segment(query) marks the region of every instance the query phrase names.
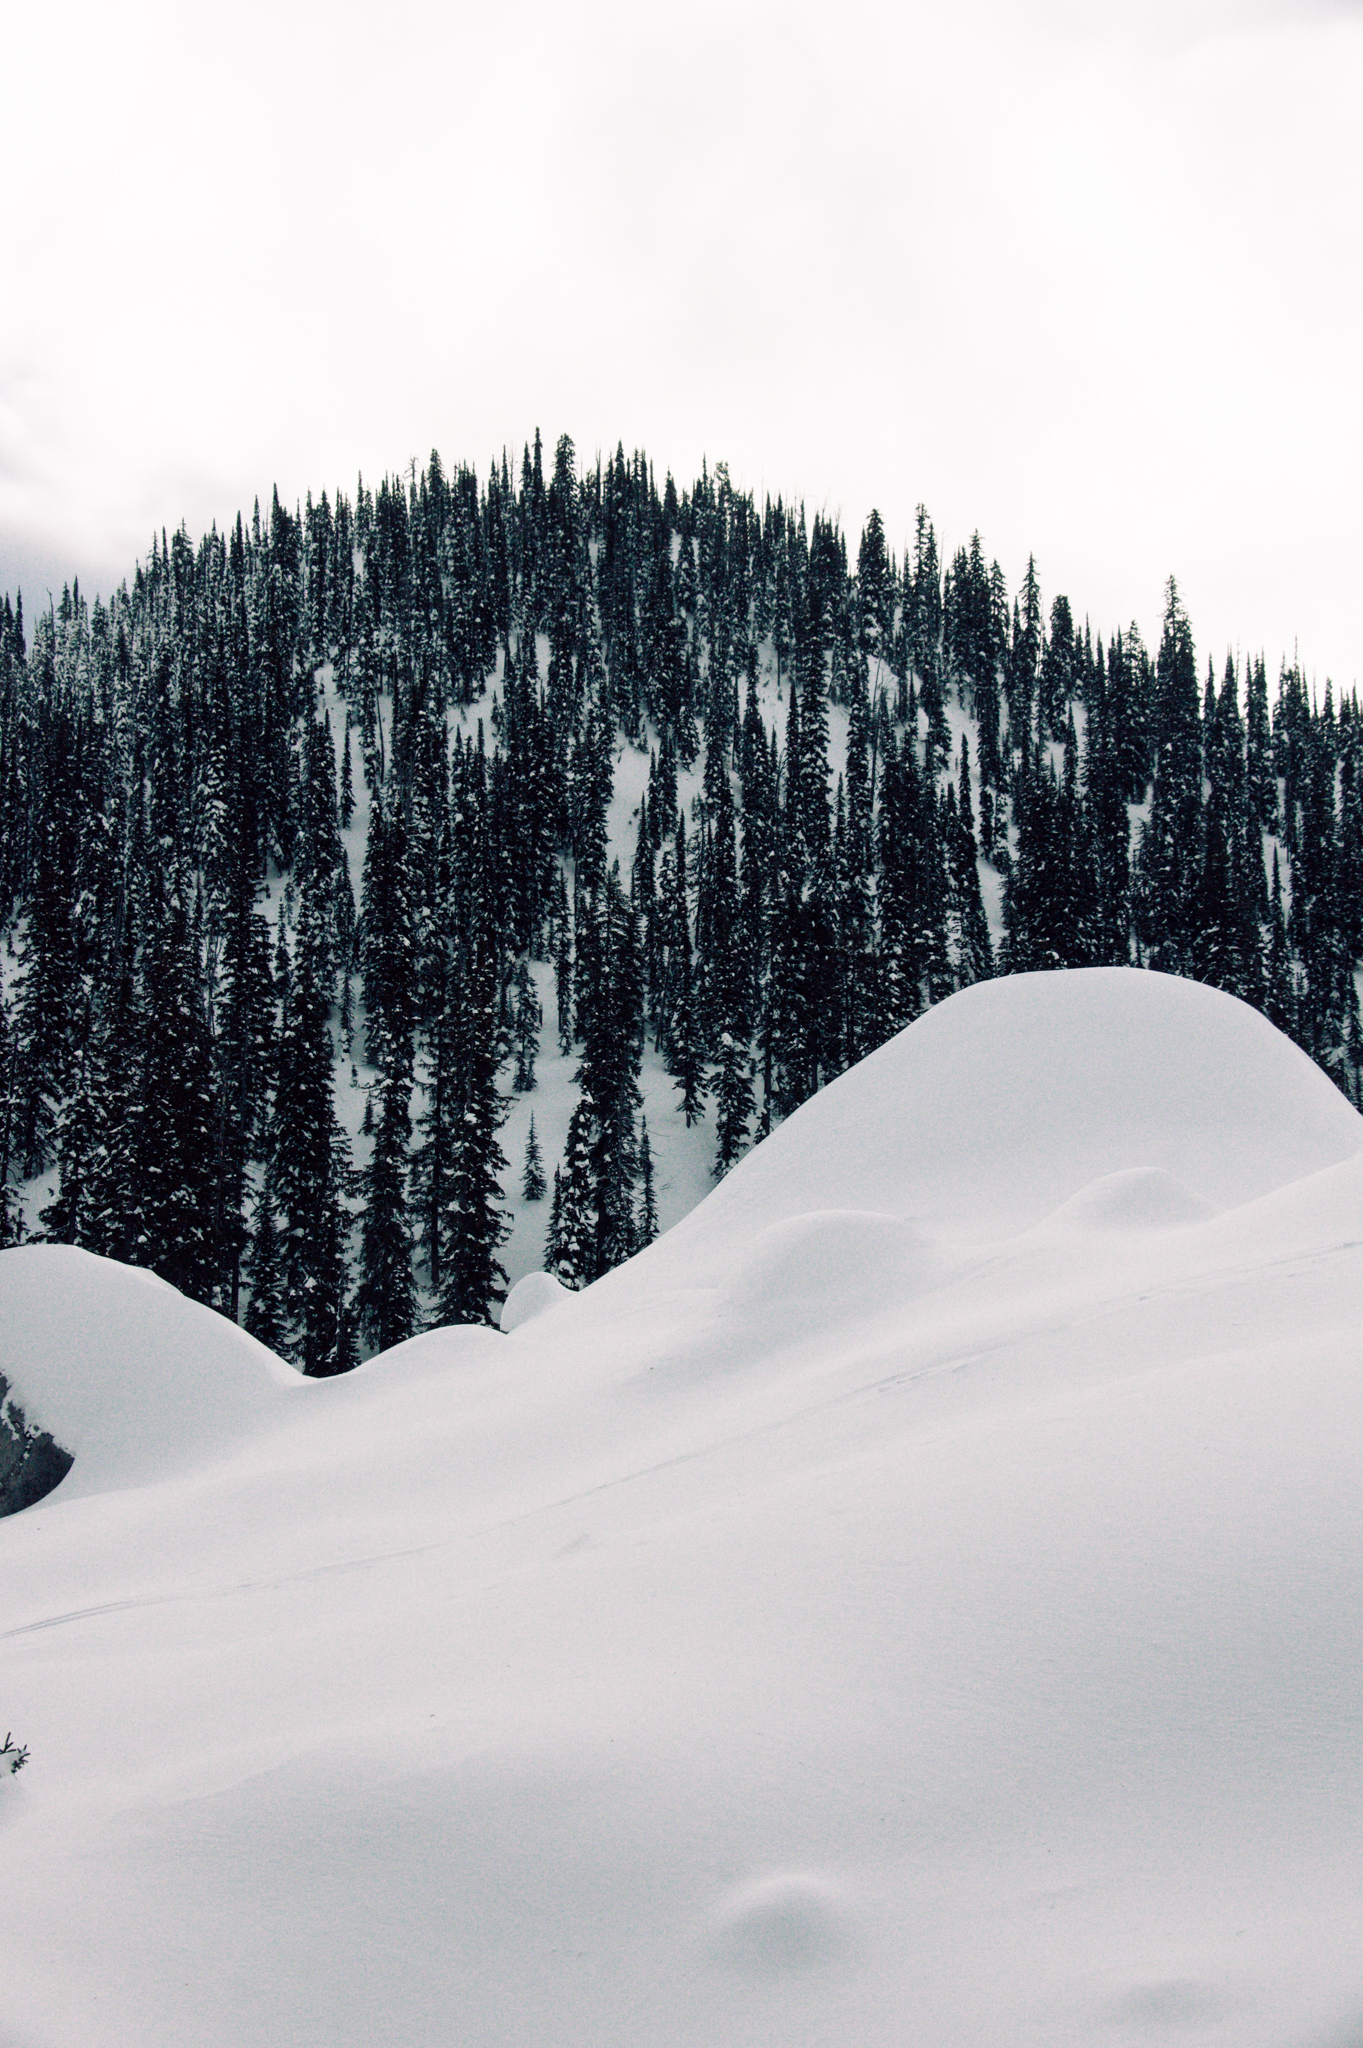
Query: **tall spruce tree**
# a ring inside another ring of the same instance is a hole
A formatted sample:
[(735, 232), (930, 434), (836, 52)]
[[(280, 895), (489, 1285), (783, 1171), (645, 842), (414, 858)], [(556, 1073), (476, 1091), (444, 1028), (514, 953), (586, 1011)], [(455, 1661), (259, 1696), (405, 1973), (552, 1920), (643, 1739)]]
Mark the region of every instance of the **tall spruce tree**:
[(272, 1351), (282, 1353), (289, 1339), (280, 1267), (278, 1239), (267, 1177), (258, 1195), (247, 1263), (250, 1294), (244, 1320), (245, 1330)]
[(377, 1352), (409, 1339), (417, 1329), (417, 1292), (412, 1266), (413, 1249), (407, 1192), (411, 1082), (403, 1067), (380, 1082), (380, 1113), (375, 1126), (370, 1159), (357, 1178), (362, 1202), (358, 1280), (354, 1302), (360, 1329)]
[(496, 1136), (508, 1108), (497, 1087), (498, 1052), (490, 993), (469, 989), (459, 1034), (461, 1111), (456, 1126), (448, 1187), (439, 1220), (440, 1254), (439, 1323), (496, 1323), (495, 1311), (505, 1297), (507, 1275), (496, 1254), (512, 1227), (502, 1205), (502, 1179), (508, 1163)]
[(287, 1334), (286, 1354), (310, 1377), (328, 1376), (345, 1369), (348, 1359), (348, 1243), (351, 1217), (343, 1199), (347, 1170), (347, 1148), (336, 1117), (333, 1094), (333, 1049), (328, 1020), (325, 912), (311, 891), (304, 894), (294, 955), (284, 996), (278, 1059), (278, 1082), (271, 1122), (270, 1160), (273, 1190), (280, 1218), (279, 1259)]
[(569, 1289), (579, 1290), (595, 1278), (596, 1240), (594, 1208), (593, 1111), (585, 1095), (577, 1102), (569, 1122), (562, 1165), (555, 1168), (554, 1197), (545, 1248), (545, 1267)]
[(523, 1200), (534, 1203), (543, 1200), (546, 1190), (542, 1156), (532, 1112), (527, 1138), (522, 1175), (521, 1191)]
[(660, 1232), (654, 1180), (653, 1158), (646, 1117), (641, 1119), (639, 1146), (639, 1202), (635, 1236), (638, 1246), (641, 1250), (654, 1242)]

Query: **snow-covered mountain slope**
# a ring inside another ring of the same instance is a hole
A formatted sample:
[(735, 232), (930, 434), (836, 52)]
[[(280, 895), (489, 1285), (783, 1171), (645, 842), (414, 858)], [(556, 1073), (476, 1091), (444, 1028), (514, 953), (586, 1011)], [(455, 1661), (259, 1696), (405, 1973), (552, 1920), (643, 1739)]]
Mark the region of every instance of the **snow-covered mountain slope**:
[[(333, 1383), (288, 1382), (230, 1330), (212, 1361), (204, 1314), (144, 1280), (56, 1247), (0, 1254), (0, 1365), (77, 1460), (55, 1495), (0, 1525), (0, 1719), (33, 1753), (24, 1773), (0, 1779), (7, 2048), (423, 2044), (710, 2048), (715, 2044), (1213, 2043), (1338, 2048), (1363, 2036), (1363, 1360), (1363, 1122), (1294, 1048), (1231, 998), (1160, 977), (1113, 971), (994, 983), (953, 998), (805, 1107), (657, 1246), (580, 1296), (513, 1295), (510, 1336), (475, 1329), (423, 1337)], [(108, 1303), (99, 1400), (88, 1392)]]

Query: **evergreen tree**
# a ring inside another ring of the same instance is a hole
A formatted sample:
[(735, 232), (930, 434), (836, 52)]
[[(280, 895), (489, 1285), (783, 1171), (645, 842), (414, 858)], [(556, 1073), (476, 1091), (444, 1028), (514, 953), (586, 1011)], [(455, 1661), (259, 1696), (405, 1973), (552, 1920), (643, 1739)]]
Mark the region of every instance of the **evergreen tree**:
[(11, 1155), (14, 1113), (16, 1058), (8, 1011), (3, 991), (0, 987), (0, 1249), (18, 1243), (21, 1229), (21, 1214), (18, 1201), (11, 1183)]
[(668, 1043), (668, 1066), (681, 1097), (680, 1107), (688, 1129), (705, 1114), (704, 1055), (691, 981), (689, 958), (680, 968), (681, 985), (672, 1010)]
[(638, 1085), (643, 1046), (643, 978), (633, 909), (620, 887), (618, 870), (613, 869), (606, 882), (597, 985), (592, 993), (580, 1078), (593, 1120), (592, 1162), (595, 1242), (591, 1278), (628, 1258), (634, 1249), (634, 1184), (638, 1169), (635, 1120), (641, 1101)]
[(750, 1058), (747, 1045), (726, 1029), (719, 1039), (712, 1085), (716, 1104), (716, 1140), (715, 1177), (720, 1178), (729, 1171), (745, 1147), (753, 1110)]
[(532, 1113), (527, 1139), (522, 1177), (522, 1198), (528, 1202), (537, 1202), (543, 1199), (546, 1189), (542, 1157)]
[(256, 1217), (247, 1264), (250, 1295), (244, 1319), (245, 1330), (272, 1351), (282, 1354), (287, 1342), (287, 1327), (277, 1239), (268, 1182), (261, 1188), (256, 1205)]
[(441, 1220), (448, 1196), (458, 1125), (463, 1109), (465, 1022), (461, 964), (445, 956), (439, 1001), (418, 1069), (425, 1101), (416, 1121), (418, 1141), (414, 1151), (411, 1180), (412, 1207), (417, 1220), (417, 1240), (424, 1256), (431, 1290), (438, 1294), (441, 1283)]
[(871, 509), (858, 550), (857, 578), (860, 601), (863, 642), (872, 652), (879, 652), (888, 645), (893, 613), (893, 577), (885, 542), (883, 522), (878, 511)]
[(214, 1228), (215, 1113), (208, 1034), (198, 982), (198, 966), (187, 926), (183, 876), (170, 901), (158, 911), (137, 966), (135, 983), (121, 1002), (93, 1072), (104, 1084), (99, 1148), (90, 1158), (86, 1177), (84, 1236), (91, 1248), (153, 1270), (192, 1298), (210, 1302), (222, 1277)]
[(360, 1261), (355, 1306), (359, 1327), (376, 1351), (383, 1351), (412, 1337), (417, 1327), (417, 1294), (412, 1268), (412, 1244), (406, 1188), (408, 1145), (411, 1133), (410, 1081), (404, 1070), (383, 1079), (380, 1089), (381, 1106), (369, 1162), (358, 1177), (362, 1201)]
[(1156, 672), (1156, 765), (1150, 817), (1142, 836), (1137, 897), (1138, 925), (1152, 965), (1180, 973), (1190, 965), (1195, 926), (1194, 900), (1201, 866), (1202, 808), (1202, 737), (1192, 633), (1172, 577), (1166, 588), (1165, 620)]
[[(77, 1081), (59, 1117), (55, 1135), (55, 1150), (59, 1169), (57, 1194), (38, 1216), (46, 1242), (88, 1245), (92, 1232), (90, 1184), (98, 1132), (105, 1107), (102, 1094), (98, 1043), (87, 1018)], [(0, 1245), (17, 1242), (19, 1207), (9, 1186), (7, 1173), (0, 1181)], [(0, 995), (0, 1041), (5, 1035), (4, 1003)], [(0, 1113), (9, 1118), (9, 1096), (0, 1105)], [(6, 1056), (6, 1073), (11, 1064)]]
[[(1190, 624), (1172, 583), (1155, 661), (1133, 627), (1094, 644), (1062, 597), (1043, 615), (1035, 562), (1013, 598), (977, 534), (942, 573), (931, 521), (921, 507), (901, 584), (873, 514), (848, 579), (846, 539), (826, 517), (744, 497), (721, 465), (660, 499), (645, 458), (621, 450), (583, 478), (562, 439), (546, 485), (542, 448), (482, 479), (439, 463), (290, 512), (275, 499), (199, 542), (165, 533), (105, 607), (69, 586), (26, 635), (21, 607), (0, 600), (0, 943), (7, 955), (0, 1037), (0, 1242), (20, 1229), (14, 1183), (56, 1166), (60, 1185), (40, 1220), (49, 1236), (153, 1267), (235, 1318), (243, 1302), (312, 1373), (353, 1363), (359, 1324), (347, 1297), (350, 1203), (363, 1208), (364, 1324), (371, 1340), (395, 1329), (384, 1270), (402, 1292), (402, 1179), (408, 1175), (431, 1296), (444, 1298), (456, 1155), (474, 1162), (463, 1315), (496, 1306), (495, 1199), (475, 1163), (497, 1104), (478, 1072), (514, 1053), (513, 1087), (533, 1081), (535, 959), (553, 959), (559, 1046), (581, 1045), (586, 1125), (576, 1270), (584, 1282), (647, 1236), (638, 1094), (643, 1010), (693, 1124), (714, 1086), (719, 1164), (887, 1034), (992, 966), (979, 860), (1003, 879), (1006, 966), (1138, 960), (1211, 981), (1263, 1006), (1356, 1101), (1363, 1064), (1356, 977), (1363, 950), (1363, 728), (1356, 697), (1316, 699), (1294, 660), (1270, 692), (1262, 655), (1199, 688)], [(334, 1114), (330, 1008), (340, 979), (342, 1043), (352, 1040), (360, 974), (377, 1073), (365, 1119), (373, 1156), (357, 1180)], [(627, 896), (612, 879), (606, 828), (617, 746), (644, 733), (656, 730)], [(353, 728), (371, 797), (358, 918), (343, 835), (354, 819)], [(765, 725), (755, 641), (772, 642), (785, 736)], [(417, 1074), (422, 1088), (412, 1157), (395, 1099)], [(449, 705), (470, 705), (496, 677), (486, 717), (449, 735)], [(829, 769), (829, 702), (847, 708), (847, 757)], [(317, 692), (327, 660), (345, 705), (338, 736)], [(678, 777), (699, 761), (705, 751), (694, 829)], [(257, 899), (264, 877), (278, 915), (274, 957)], [(890, 664), (897, 693), (872, 696), (869, 660)], [(976, 729), (967, 748), (947, 724), (952, 695)], [(1130, 806), (1149, 806), (1134, 861)]]
[(684, 821), (678, 817), (673, 855), (664, 864), (659, 914), (663, 938), (664, 960), (661, 972), (660, 1007), (667, 1017), (666, 1048), (668, 1070), (675, 1078), (682, 1100), (682, 1109), (688, 1128), (704, 1114), (704, 1042), (695, 986), (687, 893), (687, 845)]
[(555, 973), (555, 992), (559, 1048), (565, 1055), (571, 1051), (573, 1040), (572, 1024), (574, 1004), (573, 941), (571, 920), (563, 872), (560, 868), (557, 872), (557, 894), (554, 917), (553, 953)]
[(363, 874), (360, 953), (363, 966), (369, 1057), (380, 1072), (397, 1072), (409, 1062), (417, 1007), (416, 960), (413, 923), (414, 888), (407, 853), (407, 827), (400, 806), (389, 804), (376, 792), (371, 804), (370, 827)]
[(980, 887), (975, 837), (972, 830), (968, 744), (963, 735), (960, 771), (960, 803), (953, 801), (954, 792), (948, 788), (944, 825), (948, 878), (948, 949), (957, 985), (963, 988), (994, 974), (994, 957)]
[(279, 1257), (288, 1339), (284, 1352), (310, 1377), (327, 1376), (343, 1369), (346, 1348), (347, 1244), (351, 1220), (342, 1200), (346, 1171), (346, 1147), (335, 1115), (332, 1073), (333, 1051), (327, 1017), (323, 913), (309, 892), (301, 909), (297, 949), (285, 992), (279, 1050), (279, 1078), (270, 1131), (273, 1191), (280, 1219)]
[(1278, 850), (1275, 846), (1273, 853), (1267, 955), (1264, 965), (1264, 1010), (1270, 1021), (1288, 1036), (1295, 1033), (1295, 996), (1283, 904)]
[(490, 997), (484, 994), (470, 1000), (463, 1040), (462, 1114), (456, 1129), (450, 1181), (440, 1220), (440, 1282), (438, 1323), (496, 1323), (495, 1310), (505, 1298), (507, 1274), (495, 1255), (512, 1228), (502, 1206), (502, 1178), (508, 1164), (496, 1136), (508, 1108), (495, 1086), (498, 1062)]
[(655, 1192), (652, 1154), (646, 1118), (641, 1118), (639, 1149), (640, 1190), (636, 1235), (637, 1246), (643, 1250), (658, 1237), (658, 1217)]
[(535, 1088), (535, 1062), (542, 1019), (542, 1007), (530, 973), (528, 960), (523, 956), (518, 965), (516, 977), (516, 999), (513, 1014), (512, 1029), (516, 1055), (514, 1086), (517, 1092), (527, 1092)]
[(586, 1096), (580, 1098), (570, 1118), (562, 1166), (555, 1170), (554, 1199), (545, 1251), (546, 1269), (572, 1290), (582, 1289), (595, 1275), (596, 1239), (594, 1209), (593, 1113)]
[(344, 725), (341, 752), (340, 783), (338, 812), (340, 828), (345, 829), (351, 825), (355, 811), (350, 720), (347, 712)]

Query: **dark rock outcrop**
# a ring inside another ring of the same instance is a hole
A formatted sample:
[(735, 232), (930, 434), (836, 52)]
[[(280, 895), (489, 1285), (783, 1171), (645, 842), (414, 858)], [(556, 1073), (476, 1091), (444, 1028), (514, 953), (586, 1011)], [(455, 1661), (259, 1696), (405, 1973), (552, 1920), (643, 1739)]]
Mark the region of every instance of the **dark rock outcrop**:
[(10, 1397), (9, 1381), (0, 1372), (0, 1517), (15, 1513), (41, 1500), (58, 1485), (72, 1466), (73, 1456), (56, 1442), (50, 1432), (30, 1426), (19, 1403)]

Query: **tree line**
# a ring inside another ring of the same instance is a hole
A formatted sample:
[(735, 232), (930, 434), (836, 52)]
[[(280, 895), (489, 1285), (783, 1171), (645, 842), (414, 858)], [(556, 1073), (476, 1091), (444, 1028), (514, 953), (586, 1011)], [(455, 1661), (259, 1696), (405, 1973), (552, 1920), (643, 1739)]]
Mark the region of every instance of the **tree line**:
[[(836, 524), (735, 490), (721, 464), (683, 491), (622, 449), (582, 473), (566, 436), (547, 467), (538, 434), (518, 467), (426, 469), (236, 521), (226, 533), (160, 535), (130, 581), (92, 606), (75, 585), (28, 623), (21, 602), (0, 605), (0, 909), (8, 993), (0, 1000), (0, 1243), (16, 1239), (19, 1183), (55, 1169), (55, 1192), (28, 1231), (146, 1266), (245, 1325), (309, 1374), (334, 1373), (434, 1322), (491, 1321), (504, 1288), (506, 1089), (532, 1090), (542, 1030), (577, 1059), (580, 1095), (551, 1187), (532, 1132), (522, 1194), (547, 1200), (546, 1264), (580, 1286), (647, 1243), (658, 1227), (638, 1076), (650, 1040), (676, 1080), (676, 1113), (693, 1125), (712, 1101), (716, 1174), (807, 1097), (946, 994), (996, 972), (1127, 962), (1210, 981), (1264, 1010), (1363, 1107), (1356, 966), (1363, 951), (1363, 761), (1357, 696), (1316, 702), (1293, 667), (1270, 690), (1263, 659), (1199, 675), (1190, 625), (1172, 580), (1154, 653), (1134, 627), (1097, 639), (1060, 595), (1045, 609), (1033, 562), (1014, 594), (976, 535), (944, 564), (925, 509), (901, 562), (873, 511), (852, 561)], [(373, 1070), (359, 1167), (336, 1117), (335, 1072), (358, 1035)], [(648, 758), (632, 846), (612, 846), (607, 821), (622, 746)], [(369, 819), (357, 875), (343, 843), (362, 794)], [(555, 1014), (545, 1020), (529, 963), (552, 963)], [(1002, 938), (993, 940), (981, 881), (1001, 890)]]

